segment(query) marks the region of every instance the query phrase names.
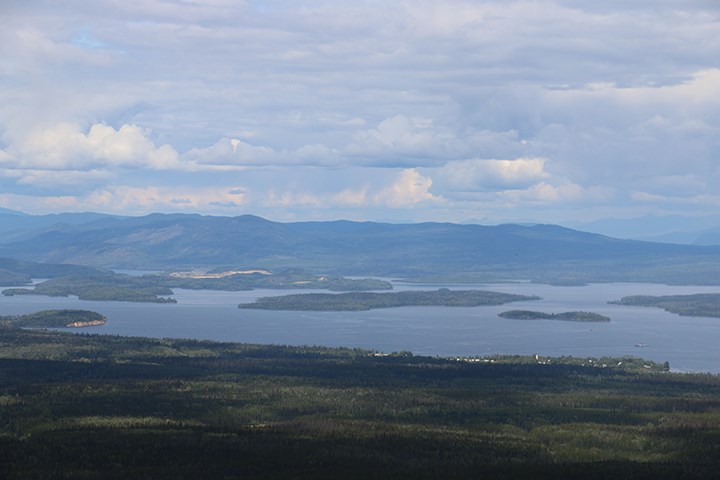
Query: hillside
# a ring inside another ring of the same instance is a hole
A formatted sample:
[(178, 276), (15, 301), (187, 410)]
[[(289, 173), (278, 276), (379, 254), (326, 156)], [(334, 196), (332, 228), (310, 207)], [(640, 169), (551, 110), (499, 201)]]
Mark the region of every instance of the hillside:
[(527, 279), (544, 282), (573, 284), (590, 281), (641, 281), (718, 284), (720, 279), (720, 248), (620, 240), (552, 225), (521, 226), (517, 225), (482, 226), (444, 223), (392, 224), (347, 221), (279, 223), (252, 216), (222, 217), (176, 214), (154, 214), (143, 217), (103, 217), (79, 224), (65, 223), (42, 229), (21, 241), (8, 240), (0, 246), (0, 256), (45, 262), (66, 263), (114, 268), (181, 268), (201, 265), (235, 268), (303, 268), (316, 272), (353, 275), (397, 276), (438, 280), (480, 280)]
[(0, 479), (87, 478), (118, 479), (131, 478), (174, 479), (221, 478), (292, 479), (560, 479), (639, 479), (716, 478), (720, 462), (720, 380), (717, 376), (668, 373), (669, 366), (634, 358), (564, 358), (502, 356), (459, 358), (420, 357), (404, 352), (383, 354), (356, 349), (269, 346), (201, 341), (71, 334), (0, 327)]

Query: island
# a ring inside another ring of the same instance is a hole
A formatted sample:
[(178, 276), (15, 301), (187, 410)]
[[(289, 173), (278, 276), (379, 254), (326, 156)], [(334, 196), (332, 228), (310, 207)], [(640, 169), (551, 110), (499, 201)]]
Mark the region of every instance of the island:
[(154, 274), (135, 276), (108, 271), (94, 270), (80, 274), (64, 275), (48, 279), (33, 286), (16, 288), (6, 288), (1, 293), (6, 296), (25, 295), (40, 295), (58, 297), (77, 296), (80, 300), (145, 302), (156, 303), (177, 303), (173, 297), (173, 288), (200, 290), (244, 291), (257, 288), (272, 289), (322, 289), (332, 291), (351, 291), (392, 290), (392, 285), (387, 281), (369, 278), (353, 279), (335, 275), (325, 275), (309, 273), (299, 269), (288, 269), (275, 272), (258, 269), (240, 270), (239, 269), (215, 272), (174, 272), (166, 274)]
[(611, 304), (634, 306), (642, 306), (662, 308), (666, 311), (683, 316), (688, 316), (711, 317), (720, 318), (720, 293), (705, 293), (701, 294), (681, 295), (654, 296), (644, 295), (628, 296), (624, 297), (619, 300), (607, 302)]
[(295, 294), (282, 296), (262, 297), (251, 303), (240, 304), (237, 308), (250, 309), (304, 311), (361, 311), (382, 308), (413, 306), (438, 306), (467, 307), (499, 305), (515, 301), (537, 300), (541, 297), (477, 290), (452, 290), (445, 288), (433, 291), (371, 292), (351, 292), (336, 294), (322, 293)]
[(498, 314), (499, 317), (511, 319), (528, 320), (544, 319), (577, 322), (611, 322), (610, 317), (593, 312), (579, 311), (573, 311), (558, 313), (547, 313), (535, 311), (523, 310), (510, 310)]
[(105, 325), (107, 319), (99, 313), (93, 311), (74, 309), (61, 309), (59, 310), (44, 310), (25, 315), (11, 316), (0, 316), (0, 323), (9, 326), (29, 328), (76, 328)]

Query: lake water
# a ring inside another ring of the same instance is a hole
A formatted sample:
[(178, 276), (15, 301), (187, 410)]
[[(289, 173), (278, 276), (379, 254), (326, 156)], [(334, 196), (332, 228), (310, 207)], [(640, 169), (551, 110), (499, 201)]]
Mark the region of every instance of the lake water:
[[(673, 370), (720, 373), (720, 318), (682, 317), (656, 308), (607, 305), (608, 301), (635, 294), (661, 295), (703, 293), (720, 293), (720, 287), (672, 286), (653, 284), (596, 284), (579, 287), (565, 287), (523, 283), (456, 285), (403, 284), (395, 282), (395, 290), (420, 290), (444, 287), (455, 289), (480, 289), (539, 296), (541, 300), (512, 303), (494, 307), (407, 307), (356, 312), (293, 312), (238, 309), (236, 304), (250, 302), (258, 297), (311, 291), (258, 290), (243, 292), (199, 291), (175, 289), (176, 304), (148, 304), (125, 302), (97, 302), (39, 296), (0, 297), (0, 314), (23, 314), (43, 309), (78, 308), (93, 310), (105, 315), (109, 321), (104, 326), (73, 330), (94, 333), (137, 336), (206, 339), (249, 343), (359, 347), (388, 352), (408, 350), (421, 355), (464, 356), (496, 354), (536, 354), (552, 356), (615, 356), (634, 355), (658, 361), (669, 361)], [(527, 321), (504, 319), (497, 316), (502, 311), (521, 308), (549, 312), (577, 310), (593, 311), (611, 317), (611, 323), (581, 323), (546, 320)]]

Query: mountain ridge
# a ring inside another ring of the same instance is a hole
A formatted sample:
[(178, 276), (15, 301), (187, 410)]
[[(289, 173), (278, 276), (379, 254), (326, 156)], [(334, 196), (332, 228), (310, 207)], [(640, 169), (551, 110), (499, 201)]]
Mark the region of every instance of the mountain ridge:
[(19, 240), (4, 240), (0, 246), (0, 256), (50, 263), (68, 263), (107, 268), (165, 269), (216, 266), (279, 268), (297, 267), (317, 272), (351, 275), (400, 276), (407, 278), (453, 278), (457, 279), (540, 278), (550, 275), (558, 282), (623, 280), (628, 273), (635, 280), (672, 281), (672, 276), (661, 273), (671, 267), (687, 277), (698, 274), (701, 282), (720, 283), (720, 247), (665, 244), (618, 239), (550, 224), (521, 225), (507, 224), (493, 226), (430, 222), (415, 224), (393, 224), (340, 220), (325, 222), (276, 222), (252, 215), (231, 217), (157, 213), (139, 217), (100, 216), (83, 223), (62, 223), (34, 230)]

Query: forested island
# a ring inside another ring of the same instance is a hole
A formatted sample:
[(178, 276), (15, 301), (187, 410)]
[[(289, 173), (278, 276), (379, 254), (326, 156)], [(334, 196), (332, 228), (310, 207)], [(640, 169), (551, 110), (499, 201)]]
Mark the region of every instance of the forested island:
[[(73, 295), (82, 300), (146, 302), (155, 303), (176, 303), (172, 288), (180, 288), (201, 290), (206, 289), (233, 291), (251, 290), (256, 288), (279, 289), (324, 289), (332, 291), (392, 290), (392, 285), (386, 281), (374, 279), (351, 279), (340, 276), (312, 274), (301, 270), (289, 269), (277, 272), (247, 273), (222, 272), (213, 274), (152, 274), (137, 276), (93, 269), (88, 269), (81, 274), (69, 274), (48, 279), (32, 287), (10, 288), (5, 289), (1, 292), (7, 296), (22, 295), (39, 295), (63, 297)], [(5, 281), (14, 280), (14, 276), (6, 276)]]
[(708, 293), (704, 294), (655, 296), (642, 295), (622, 297), (620, 300), (608, 302), (612, 304), (638, 306), (645, 306), (661, 308), (669, 312), (678, 314), (682, 316), (690, 316), (713, 317), (720, 318), (720, 294), (716, 293)]
[(353, 349), (250, 345), (202, 341), (119, 337), (0, 327), (0, 478), (134, 478), (179, 479), (210, 478), (329, 479), (333, 478), (458, 479), (637, 479), (714, 478), (720, 466), (720, 377), (669, 373), (666, 365), (635, 358), (552, 358), (532, 356), (500, 356), (447, 359)]
[(578, 322), (611, 322), (610, 317), (593, 312), (579, 311), (574, 311), (558, 313), (547, 313), (535, 311), (523, 310), (510, 310), (498, 314), (500, 317), (512, 319), (529, 320), (544, 319), (565, 321)]
[(411, 306), (444, 306), (467, 307), (497, 305), (515, 301), (536, 300), (540, 297), (478, 290), (450, 290), (445, 288), (433, 291), (409, 291), (380, 293), (374, 292), (352, 292), (336, 294), (314, 293), (266, 297), (259, 298), (255, 302), (237, 305), (242, 309), (287, 310), (292, 311), (362, 311), (372, 309)]
[(96, 312), (86, 310), (72, 309), (63, 309), (59, 310), (46, 310), (24, 315), (8, 316), (0, 316), (0, 324), (7, 326), (31, 328), (75, 328), (102, 325), (106, 323), (106, 318), (102, 315)]
[(41, 295), (57, 297), (77, 296), (80, 300), (145, 302), (158, 303), (176, 303), (175, 299), (168, 296), (173, 294), (171, 289), (156, 282), (139, 277), (117, 274), (110, 272), (102, 275), (84, 276), (65, 276), (49, 279), (39, 283), (32, 288), (11, 288), (3, 290), (2, 294), (6, 296), (23, 295)]

